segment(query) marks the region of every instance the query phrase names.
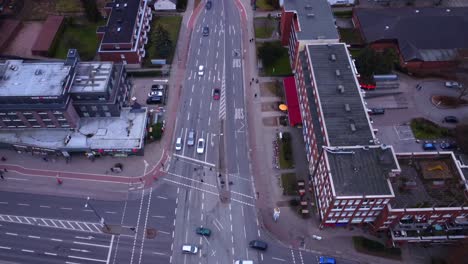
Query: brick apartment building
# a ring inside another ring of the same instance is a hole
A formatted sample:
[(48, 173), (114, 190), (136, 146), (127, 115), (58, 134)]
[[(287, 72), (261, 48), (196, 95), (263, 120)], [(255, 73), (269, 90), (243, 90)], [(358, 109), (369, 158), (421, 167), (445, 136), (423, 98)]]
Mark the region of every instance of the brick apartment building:
[(142, 60), (146, 55), (145, 46), (149, 38), (148, 33), (150, 30), (150, 23), (152, 19), (151, 9), (147, 0), (116, 0), (106, 4), (105, 10), (108, 16), (107, 25), (97, 28), (97, 34), (100, 41), (98, 52), (99, 57), (103, 61), (111, 61), (126, 64), (141, 64)]
[(353, 9), (353, 24), (359, 31), (363, 41), (377, 51), (382, 51), (387, 48), (393, 49), (399, 57), (400, 67), (412, 72), (420, 72), (455, 68), (461, 59), (468, 57), (468, 39), (464, 33), (468, 25), (468, 7), (462, 7), (438, 8), (432, 7), (418, 8), (408, 7), (406, 8), (392, 8), (374, 9), (357, 8)]
[(78, 52), (72, 49), (68, 51), (67, 59), (62, 62), (54, 62), (11, 60), (0, 62), (0, 147), (11, 148), (21, 151), (35, 151), (47, 153), (92, 152), (96, 151), (102, 154), (109, 152), (113, 153), (128, 152), (134, 154), (142, 154), (146, 117), (146, 108), (128, 108), (127, 102), (131, 87), (123, 65), (117, 65), (111, 62), (80, 62)]
[[(306, 153), (309, 164), (310, 181), (312, 185), (322, 226), (330, 227), (356, 225), (365, 225), (376, 231), (388, 232), (394, 241), (420, 242), (427, 241), (443, 241), (468, 238), (468, 209), (467, 205), (468, 186), (463, 172), (468, 173), (468, 167), (461, 166), (451, 152), (429, 153), (395, 153), (393, 147), (380, 143), (370, 120), (356, 76), (358, 75), (345, 43), (336, 43), (333, 39), (326, 43), (307, 43), (307, 36), (301, 36), (305, 45), (299, 45), (297, 38), (290, 37), (285, 44), (289, 49), (290, 55), (298, 58), (290, 60), (295, 72), (295, 82), (302, 121)], [(283, 17), (290, 1), (284, 0)], [(282, 30), (288, 29), (283, 25)], [(288, 33), (282, 32), (283, 37)], [(312, 34), (311, 41), (315, 40)]]

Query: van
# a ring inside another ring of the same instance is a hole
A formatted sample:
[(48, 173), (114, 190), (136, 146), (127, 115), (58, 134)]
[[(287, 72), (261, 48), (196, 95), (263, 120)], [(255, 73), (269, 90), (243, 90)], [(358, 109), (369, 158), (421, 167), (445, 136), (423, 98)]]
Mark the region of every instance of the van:
[(182, 149), (182, 139), (183, 138), (179, 137), (176, 139), (175, 148), (178, 152), (179, 151)]

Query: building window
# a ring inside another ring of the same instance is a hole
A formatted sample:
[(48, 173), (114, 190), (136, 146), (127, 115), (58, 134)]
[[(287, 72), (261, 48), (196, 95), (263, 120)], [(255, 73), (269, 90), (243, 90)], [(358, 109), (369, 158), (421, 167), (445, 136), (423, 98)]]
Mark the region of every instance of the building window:
[(123, 54), (120, 55), (121, 59), (125, 59), (125, 55)]
[(89, 117), (90, 116), (88, 112), (83, 112), (83, 116), (85, 117)]
[(97, 106), (91, 106), (92, 111), (97, 111), (97, 109), (98, 111)]
[(80, 111), (85, 112), (87, 110), (86, 106), (80, 106)]
[(109, 109), (110, 108), (106, 105), (103, 105), (102, 108), (103, 111), (108, 111)]
[(39, 115), (48, 115), (47, 112), (38, 112)]
[(442, 216), (445, 218), (449, 218), (453, 215), (449, 214), (446, 214)]

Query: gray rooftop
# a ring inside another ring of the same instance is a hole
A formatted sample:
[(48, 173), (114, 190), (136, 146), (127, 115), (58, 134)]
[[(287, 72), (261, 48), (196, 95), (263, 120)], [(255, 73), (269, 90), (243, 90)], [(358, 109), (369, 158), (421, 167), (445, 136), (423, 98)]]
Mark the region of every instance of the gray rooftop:
[(339, 36), (335, 24), (330, 5), (326, 0), (284, 0), (284, 11), (296, 13), (298, 20), (300, 29), (297, 33), (297, 39), (300, 40), (333, 39), (339, 40)]
[[(140, 3), (140, 1), (143, 1), (145, 6), (147, 5), (146, 0), (115, 0), (113, 2), (107, 3), (106, 7), (112, 7), (110, 15), (107, 21), (107, 25), (100, 28), (105, 32), (102, 41), (103, 44), (124, 43), (132, 43), (133, 32), (137, 19)], [(143, 12), (141, 15), (144, 16)]]
[[(319, 100), (321, 107), (330, 146), (347, 146), (366, 145), (373, 144), (373, 135), (370, 124), (353, 70), (351, 62), (344, 43), (339, 44), (319, 45), (308, 45), (307, 47), (311, 62), (312, 73), (315, 79)], [(310, 109), (315, 109), (312, 104)]]
[(64, 65), (64, 62), (27, 62), (25, 63), (21, 60), (8, 60), (3, 63), (0, 63), (0, 96), (60, 96), (63, 92), (63, 87), (70, 73), (71, 67)]
[(113, 63), (109, 62), (80, 62), (77, 66), (75, 72), (75, 76), (72, 84), (71, 91), (76, 93), (91, 92), (104, 92), (106, 88), (110, 78), (112, 71), (113, 67)]
[(328, 148), (324, 153), (329, 163), (331, 176), (334, 184), (335, 192), (337, 196), (372, 195), (392, 195), (391, 186), (387, 179), (390, 172), (399, 169), (391, 147), (383, 146), (360, 147), (356, 147), (341, 149)]
[(396, 8), (368, 9), (358, 8), (354, 9), (354, 15), (358, 18), (361, 31), (366, 42), (373, 42), (381, 40), (397, 40), (402, 57), (407, 61), (413, 60), (436, 61), (452, 60), (458, 55), (457, 49), (468, 49), (468, 34), (465, 33), (468, 26), (468, 7), (433, 8), (435, 7), (421, 8), (407, 7), (409, 8)]
[(449, 207), (457, 207), (468, 204), (468, 199), (464, 193), (468, 191), (466, 179), (463, 174), (458, 171), (458, 167), (452, 155), (451, 154), (429, 155), (415, 155), (412, 157), (408, 155), (403, 156), (397, 154), (397, 158), (401, 168), (401, 174), (392, 181), (393, 188), (395, 191), (395, 198), (392, 204), (392, 208), (412, 208)]
[[(124, 149), (141, 148), (143, 144), (147, 120), (147, 108), (142, 108), (136, 112), (130, 110), (130, 108), (123, 108), (120, 117), (107, 117), (85, 118), (80, 118), (80, 128), (75, 132), (68, 129), (40, 129), (16, 130), (2, 130), (0, 133), (0, 142), (15, 144), (22, 144), (60, 150), (79, 151), (90, 149)], [(65, 143), (68, 136), (70, 136), (68, 143)]]

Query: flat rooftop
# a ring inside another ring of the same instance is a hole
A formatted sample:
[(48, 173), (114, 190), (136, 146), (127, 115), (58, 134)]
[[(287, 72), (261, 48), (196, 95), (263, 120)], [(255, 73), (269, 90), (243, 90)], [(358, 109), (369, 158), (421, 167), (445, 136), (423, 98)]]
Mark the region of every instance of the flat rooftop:
[(24, 62), (21, 60), (8, 60), (3, 63), (0, 63), (0, 96), (60, 96), (63, 92), (63, 85), (66, 81), (72, 67), (64, 65), (64, 62)]
[[(144, 138), (147, 120), (147, 108), (142, 108), (135, 112), (128, 108), (123, 108), (120, 117), (110, 117), (80, 118), (80, 128), (75, 132), (68, 129), (40, 129), (16, 130), (2, 130), (0, 133), (0, 142), (15, 144), (22, 144), (52, 149), (74, 151), (84, 151), (90, 149), (124, 149), (141, 148), (144, 142)], [(68, 143), (65, 144), (67, 137), (70, 137)]]
[(327, 0), (284, 0), (284, 10), (287, 12), (294, 12), (297, 16), (299, 24), (299, 30), (297, 33), (298, 40), (334, 39), (338, 40), (339, 36), (335, 26), (335, 22), (330, 5)]
[(452, 154), (416, 155), (411, 156), (407, 155), (403, 156), (397, 154), (397, 158), (401, 168), (401, 174), (392, 180), (392, 185), (395, 192), (395, 198), (392, 204), (392, 208), (420, 208), (443, 207), (458, 207), (468, 203), (468, 198), (465, 194), (467, 190), (466, 181), (464, 175), (460, 173)]
[(324, 153), (330, 165), (330, 171), (334, 186), (336, 195), (341, 196), (381, 195), (392, 195), (392, 188), (388, 180), (388, 176), (390, 172), (399, 170), (398, 165), (392, 148), (388, 146), (370, 146), (371, 147), (333, 148), (328, 148)]
[[(115, 0), (112, 2), (107, 4), (106, 7), (112, 7), (112, 10), (108, 19), (107, 24), (104, 29), (104, 36), (101, 43), (103, 44), (126, 43), (131, 43), (132, 41), (133, 30), (136, 24), (140, 1), (140, 0)], [(142, 0), (142, 1), (146, 2), (146, 0)]]
[(112, 71), (113, 67), (113, 63), (109, 62), (80, 62), (77, 66), (75, 72), (75, 76), (72, 84), (71, 91), (73, 93), (98, 92), (104, 92), (106, 88), (110, 78)]
[[(353, 66), (347, 53), (347, 49), (344, 43), (332, 44), (308, 45), (307, 48), (311, 63), (312, 76), (315, 78), (316, 86), (318, 93), (319, 103), (321, 107), (330, 146), (360, 146), (373, 144), (374, 137), (368, 116), (366, 112), (355, 75), (352, 68)], [(310, 109), (315, 109), (316, 105), (310, 105)]]

